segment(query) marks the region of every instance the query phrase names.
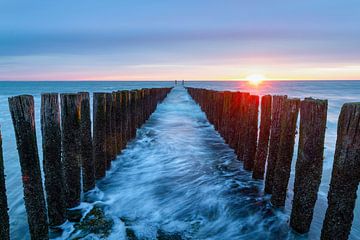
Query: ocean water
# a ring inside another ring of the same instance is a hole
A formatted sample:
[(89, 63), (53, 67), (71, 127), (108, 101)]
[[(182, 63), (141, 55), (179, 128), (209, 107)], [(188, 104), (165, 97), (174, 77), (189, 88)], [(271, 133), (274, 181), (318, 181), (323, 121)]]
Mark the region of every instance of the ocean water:
[[(140, 239), (154, 239), (161, 233), (184, 239), (318, 239), (327, 205), (326, 199), (330, 180), (336, 137), (337, 118), (343, 103), (359, 101), (360, 81), (307, 81), (265, 82), (257, 86), (249, 85), (245, 82), (186, 82), (187, 86), (221, 90), (247, 91), (256, 94), (286, 94), (290, 97), (313, 97), (329, 100), (328, 118), (325, 145), (323, 176), (310, 233), (302, 236), (294, 234), (288, 227), (291, 205), (297, 145), (295, 151), (286, 207), (280, 210), (273, 210), (269, 204), (269, 196), (263, 194), (263, 182), (251, 180), (251, 173), (243, 170), (241, 162), (237, 161), (233, 151), (224, 142), (195, 102), (190, 97), (182, 86), (175, 87), (165, 100), (161, 103), (148, 121), (137, 132), (137, 136), (114, 162), (106, 177), (97, 183), (97, 188), (85, 196), (83, 203), (79, 206), (85, 213), (95, 205), (101, 205), (108, 217), (113, 219), (114, 223), (109, 239), (126, 239), (126, 231), (130, 229)], [(13, 128), (7, 102), (7, 97), (22, 94), (32, 94), (35, 98), (37, 133), (40, 160), (42, 160), (40, 122), (40, 93), (47, 92), (107, 91), (153, 87), (166, 87), (173, 86), (173, 82), (0, 82), (0, 122), (3, 140), (6, 180), (12, 239), (29, 239), (28, 229), (24, 205), (20, 170)], [(360, 200), (356, 205), (354, 220), (350, 239), (360, 239)], [(64, 231), (60, 239), (76, 238), (71, 222), (62, 226)], [(96, 236), (89, 236), (85, 239), (96, 239)]]

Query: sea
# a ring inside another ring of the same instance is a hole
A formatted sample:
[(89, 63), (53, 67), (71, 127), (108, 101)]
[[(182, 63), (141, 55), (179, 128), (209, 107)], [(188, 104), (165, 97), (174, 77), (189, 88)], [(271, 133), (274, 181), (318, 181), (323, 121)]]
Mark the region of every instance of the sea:
[[(333, 162), (338, 118), (342, 105), (347, 102), (355, 102), (360, 100), (360, 81), (343, 81), (267, 81), (254, 85), (241, 81), (185, 81), (185, 86), (218, 90), (244, 91), (259, 95), (274, 94), (300, 98), (310, 97), (328, 100), (328, 113), (322, 179), (310, 232), (304, 235), (298, 235), (291, 230), (288, 225), (291, 209), (298, 139), (297, 134), (286, 203), (284, 209), (273, 209), (269, 201), (270, 196), (263, 193), (264, 182), (252, 180), (250, 172), (244, 170), (242, 162), (237, 160), (234, 152), (224, 141), (208, 121), (206, 116), (188, 94), (180, 82), (175, 86), (174, 81), (72, 81), (0, 82), (0, 123), (3, 140), (3, 150), (5, 165), (6, 183), (11, 230), (11, 239), (30, 239), (24, 202), (20, 167), (14, 132), (8, 105), (8, 97), (23, 94), (30, 94), (34, 96), (35, 102), (37, 142), (39, 151), (40, 162), (42, 166), (40, 119), (40, 94), (49, 92), (68, 93), (86, 91), (91, 93), (130, 89), (166, 87), (175, 87), (142, 127), (138, 129), (136, 138), (129, 142), (125, 150), (113, 161), (111, 169), (107, 171), (106, 177), (97, 182), (96, 188), (82, 197), (82, 202), (78, 208), (86, 215), (94, 206), (101, 206), (107, 218), (112, 220), (113, 225), (108, 235), (87, 234), (77, 230), (74, 223), (68, 222), (62, 225), (60, 233), (51, 235), (53, 239), (248, 239), (319, 239), (323, 220), (327, 205), (327, 197)], [(350, 239), (360, 239), (360, 199), (356, 204)]]

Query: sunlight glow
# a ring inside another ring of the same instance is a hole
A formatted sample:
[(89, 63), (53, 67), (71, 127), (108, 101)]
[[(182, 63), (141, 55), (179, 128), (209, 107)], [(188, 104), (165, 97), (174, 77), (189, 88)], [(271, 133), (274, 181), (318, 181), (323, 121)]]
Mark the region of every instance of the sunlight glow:
[(253, 74), (246, 76), (246, 80), (252, 85), (259, 85), (262, 81), (266, 80), (266, 77), (264, 75), (260, 74)]

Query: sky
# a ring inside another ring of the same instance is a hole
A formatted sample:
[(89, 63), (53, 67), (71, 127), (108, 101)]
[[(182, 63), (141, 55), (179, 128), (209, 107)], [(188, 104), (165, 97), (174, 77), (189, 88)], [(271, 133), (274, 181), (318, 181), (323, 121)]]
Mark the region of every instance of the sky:
[(304, 0), (300, 1), (278, 0), (147, 0), (47, 0), (0, 0), (0, 80), (172, 80), (176, 79), (197, 80), (238, 80), (245, 79), (250, 75), (260, 75), (269, 80), (351, 80), (360, 79), (360, 0)]

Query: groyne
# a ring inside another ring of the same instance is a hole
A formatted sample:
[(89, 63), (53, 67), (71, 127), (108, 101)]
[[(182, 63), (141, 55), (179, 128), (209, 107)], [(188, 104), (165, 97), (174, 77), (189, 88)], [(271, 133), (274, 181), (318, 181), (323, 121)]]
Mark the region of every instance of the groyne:
[[(68, 219), (68, 209), (79, 205), (83, 193), (91, 190), (95, 187), (96, 181), (104, 177), (111, 164), (126, 146), (128, 141), (136, 136), (136, 131), (150, 116), (157, 106), (171, 90), (171, 88), (153, 88), (128, 91), (117, 91), (109, 93), (93, 93), (93, 126), (91, 130), (90, 107), (90, 94), (86, 92), (64, 94), (52, 93), (45, 93), (41, 95), (41, 128), (42, 136), (43, 170), (40, 166), (36, 137), (34, 96), (28, 95), (20, 95), (9, 98), (9, 106), (14, 127), (21, 168), (25, 203), (31, 239), (49, 239), (49, 227), (59, 226)], [(10, 239), (9, 222), (5, 185), (0, 133), (0, 214), (1, 220), (0, 239)], [(42, 170), (44, 174), (45, 192), (43, 188)]]
[[(309, 232), (322, 174), (323, 158), (328, 104), (326, 100), (307, 98), (302, 100), (289, 98), (285, 96), (274, 96), (266, 95), (261, 97), (261, 121), (258, 125), (258, 97), (245, 92), (237, 92), (221, 91), (193, 88), (187, 88), (189, 94), (199, 105), (215, 128), (234, 151), (246, 170), (253, 171), (253, 179), (265, 179), (264, 186), (264, 194), (271, 194), (271, 202), (274, 208), (282, 208), (285, 204), (297, 129), (298, 115), (300, 111), (299, 141), (295, 175), (294, 194), (290, 219), (290, 225), (293, 230), (301, 234)], [(323, 224), (321, 239), (347, 239), (351, 229), (356, 198), (356, 193), (360, 179), (360, 103), (347, 103), (343, 105), (339, 118), (336, 151), (334, 157), (333, 171), (328, 196), (328, 206)], [(228, 114), (231, 108), (232, 113)]]

